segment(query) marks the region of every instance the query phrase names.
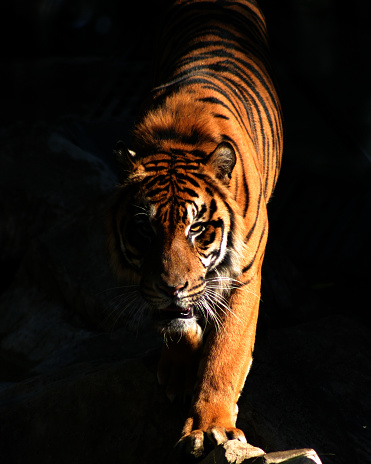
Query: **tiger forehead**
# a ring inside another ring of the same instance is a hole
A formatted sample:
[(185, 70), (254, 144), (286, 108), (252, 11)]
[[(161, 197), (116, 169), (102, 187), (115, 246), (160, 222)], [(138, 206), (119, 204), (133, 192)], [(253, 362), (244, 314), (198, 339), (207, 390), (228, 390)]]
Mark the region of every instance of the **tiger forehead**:
[(204, 156), (203, 152), (199, 154), (196, 158), (193, 154), (193, 156), (189, 156), (183, 152), (180, 154), (163, 154), (157, 155), (147, 161), (143, 162), (143, 166), (145, 170), (149, 173), (151, 172), (168, 171), (168, 172), (185, 170), (186, 171), (195, 171), (199, 170), (200, 166), (201, 159), (200, 158)]
[(202, 199), (200, 198), (195, 201), (180, 200), (176, 197), (171, 197), (165, 202), (152, 205), (148, 208), (149, 217), (152, 222), (164, 225), (169, 224), (181, 226), (187, 226), (197, 221), (208, 221), (217, 209), (215, 199)]
[(204, 171), (201, 161), (189, 158), (185, 156), (179, 157), (162, 154), (164, 155), (157, 154), (141, 162), (142, 172), (140, 182), (140, 190), (149, 203), (153, 204), (158, 203), (162, 204), (174, 199), (179, 202), (190, 201), (198, 204), (198, 199), (212, 195), (211, 188), (209, 188), (209, 180), (208, 176)]

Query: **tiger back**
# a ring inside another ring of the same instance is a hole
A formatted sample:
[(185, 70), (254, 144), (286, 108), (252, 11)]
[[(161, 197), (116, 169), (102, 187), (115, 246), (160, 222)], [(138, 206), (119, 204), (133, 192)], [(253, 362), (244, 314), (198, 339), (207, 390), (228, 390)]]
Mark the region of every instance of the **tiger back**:
[(158, 377), (170, 397), (185, 390), (193, 393), (193, 402), (178, 444), (195, 457), (203, 456), (207, 436), (217, 445), (231, 438), (245, 439), (243, 432), (236, 428), (237, 402), (251, 364), (259, 306), (261, 271), (268, 231), (267, 205), (277, 180), (282, 156), (282, 127), (280, 106), (270, 74), (269, 56), (264, 18), (255, 1), (200, 1), (176, 1), (169, 12), (159, 46), (160, 54), (156, 61), (155, 85), (145, 111), (135, 126), (130, 151), (119, 141), (115, 149), (120, 181), (109, 220), (109, 246), (112, 262), (118, 279), (137, 286), (137, 310), (151, 313), (157, 328), (166, 338), (158, 370)]

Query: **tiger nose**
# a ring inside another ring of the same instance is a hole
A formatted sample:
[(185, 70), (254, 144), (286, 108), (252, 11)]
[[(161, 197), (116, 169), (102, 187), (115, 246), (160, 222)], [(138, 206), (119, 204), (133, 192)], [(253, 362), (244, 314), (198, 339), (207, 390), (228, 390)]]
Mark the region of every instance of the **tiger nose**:
[(172, 297), (174, 297), (184, 289), (188, 284), (187, 281), (184, 285), (183, 283), (175, 286), (174, 285), (170, 285), (164, 282), (161, 282), (158, 286), (161, 291)]

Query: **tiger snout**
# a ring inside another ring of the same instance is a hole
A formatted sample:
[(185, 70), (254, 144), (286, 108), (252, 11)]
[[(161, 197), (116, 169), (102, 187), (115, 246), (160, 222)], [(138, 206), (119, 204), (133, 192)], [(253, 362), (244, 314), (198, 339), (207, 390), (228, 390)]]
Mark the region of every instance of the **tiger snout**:
[(159, 284), (158, 285), (159, 290), (161, 291), (170, 297), (176, 297), (181, 292), (188, 286), (188, 281), (184, 282), (186, 283), (181, 283), (177, 285), (170, 285), (163, 281)]
[(188, 307), (195, 298), (197, 301), (199, 291), (202, 291), (204, 284), (205, 270), (200, 261), (194, 248), (188, 242), (184, 234), (184, 230), (180, 228), (170, 237), (170, 232), (165, 234), (165, 238), (156, 243), (152, 252), (146, 258), (146, 262), (144, 266), (145, 272), (142, 279), (143, 284), (142, 288), (145, 298), (158, 309), (166, 309), (169, 305), (174, 305), (180, 308)]
[(145, 298), (153, 309), (162, 312), (164, 312), (166, 317), (193, 317), (195, 313), (194, 305), (196, 306), (204, 291), (204, 284), (196, 285), (189, 280), (183, 280), (179, 283), (169, 283), (163, 279), (153, 281), (152, 284), (144, 284), (142, 288), (142, 293)]

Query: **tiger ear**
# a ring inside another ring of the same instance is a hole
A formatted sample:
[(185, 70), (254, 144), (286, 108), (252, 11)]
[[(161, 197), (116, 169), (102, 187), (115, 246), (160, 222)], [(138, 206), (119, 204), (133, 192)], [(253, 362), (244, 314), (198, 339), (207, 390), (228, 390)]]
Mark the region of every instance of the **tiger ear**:
[(209, 156), (207, 160), (207, 164), (211, 165), (217, 178), (221, 180), (224, 184), (228, 184), (230, 180), (233, 169), (236, 163), (236, 155), (234, 149), (230, 143), (226, 142), (221, 142), (216, 148)]
[(119, 181), (124, 182), (128, 175), (131, 171), (133, 167), (136, 156), (135, 152), (127, 148), (123, 141), (119, 140), (116, 144), (113, 151), (117, 169), (118, 173)]

